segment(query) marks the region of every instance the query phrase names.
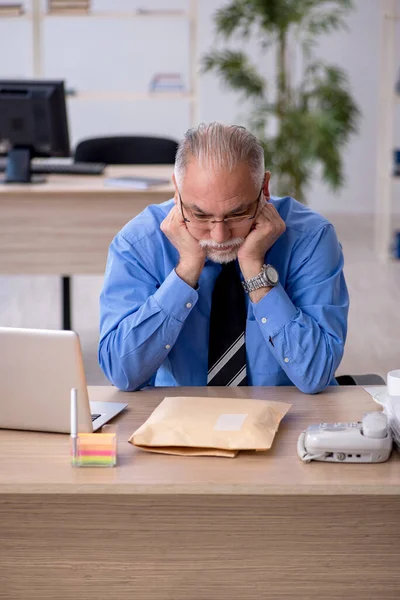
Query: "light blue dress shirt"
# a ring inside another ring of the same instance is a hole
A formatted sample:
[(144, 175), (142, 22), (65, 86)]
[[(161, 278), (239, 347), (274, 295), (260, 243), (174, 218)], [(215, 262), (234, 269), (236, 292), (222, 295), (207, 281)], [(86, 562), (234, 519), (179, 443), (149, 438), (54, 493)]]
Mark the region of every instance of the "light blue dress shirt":
[[(196, 290), (183, 281), (174, 271), (179, 259), (177, 250), (160, 230), (160, 224), (174, 205), (172, 199), (162, 204), (150, 206), (126, 225), (115, 237), (110, 246), (100, 304), (101, 313), (100, 328), (99, 362), (107, 378), (121, 390), (137, 390), (145, 386), (205, 386), (207, 382), (209, 323), (213, 285), (221, 269), (220, 265), (207, 259)], [(343, 255), (333, 227), (326, 219), (289, 197), (270, 199), (286, 224), (286, 231), (266, 254), (265, 263), (273, 265), (279, 273), (280, 283), (254, 305), (247, 296), (246, 348), (248, 385), (259, 386), (294, 385), (306, 393), (316, 393), (335, 383), (334, 374), (342, 358), (347, 330), (349, 299), (343, 273)]]

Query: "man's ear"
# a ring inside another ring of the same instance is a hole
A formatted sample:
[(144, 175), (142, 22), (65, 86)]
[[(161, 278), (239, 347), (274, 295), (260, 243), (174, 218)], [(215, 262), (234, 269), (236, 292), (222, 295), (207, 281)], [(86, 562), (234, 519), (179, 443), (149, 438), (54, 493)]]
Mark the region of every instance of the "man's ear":
[(263, 193), (266, 200), (267, 201), (271, 200), (270, 199), (270, 196), (269, 185), (271, 174), (269, 171), (266, 171), (265, 176), (263, 188)]

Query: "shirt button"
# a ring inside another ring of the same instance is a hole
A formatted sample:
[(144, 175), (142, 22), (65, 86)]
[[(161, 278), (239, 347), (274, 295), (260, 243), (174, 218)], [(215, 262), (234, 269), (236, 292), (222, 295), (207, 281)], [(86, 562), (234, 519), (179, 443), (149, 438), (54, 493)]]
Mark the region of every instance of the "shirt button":
[(171, 347), (168, 343), (165, 347), (168, 351)]
[(187, 304), (186, 302), (186, 307), (189, 308), (193, 307), (192, 306), (192, 303), (188, 302)]
[(285, 363), (288, 363), (289, 362), (289, 358), (285, 357), (284, 360)]
[(263, 324), (267, 323), (267, 318), (263, 317), (261, 320), (261, 321)]

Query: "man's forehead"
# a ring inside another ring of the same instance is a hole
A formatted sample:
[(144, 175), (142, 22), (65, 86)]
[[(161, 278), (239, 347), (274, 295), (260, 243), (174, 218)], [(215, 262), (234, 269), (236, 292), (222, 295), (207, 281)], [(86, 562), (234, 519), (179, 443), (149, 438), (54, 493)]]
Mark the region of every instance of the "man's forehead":
[(186, 172), (182, 185), (181, 192), (194, 201), (201, 200), (201, 201), (224, 202), (235, 202), (243, 200), (254, 194), (254, 183), (250, 169), (247, 165), (240, 165), (231, 172), (226, 170), (222, 171), (217, 171), (203, 168), (197, 164), (191, 163)]

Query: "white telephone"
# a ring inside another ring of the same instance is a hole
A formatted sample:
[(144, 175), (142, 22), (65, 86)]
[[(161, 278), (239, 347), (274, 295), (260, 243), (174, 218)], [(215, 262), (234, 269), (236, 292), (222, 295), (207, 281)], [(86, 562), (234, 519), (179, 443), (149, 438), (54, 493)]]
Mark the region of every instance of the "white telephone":
[(384, 462), (389, 458), (392, 448), (392, 436), (386, 416), (383, 412), (376, 411), (365, 414), (361, 422), (339, 423), (322, 423), (318, 425), (310, 425), (307, 430), (302, 432), (298, 440), (297, 448), (299, 457), (305, 462), (315, 461), (366, 463)]

